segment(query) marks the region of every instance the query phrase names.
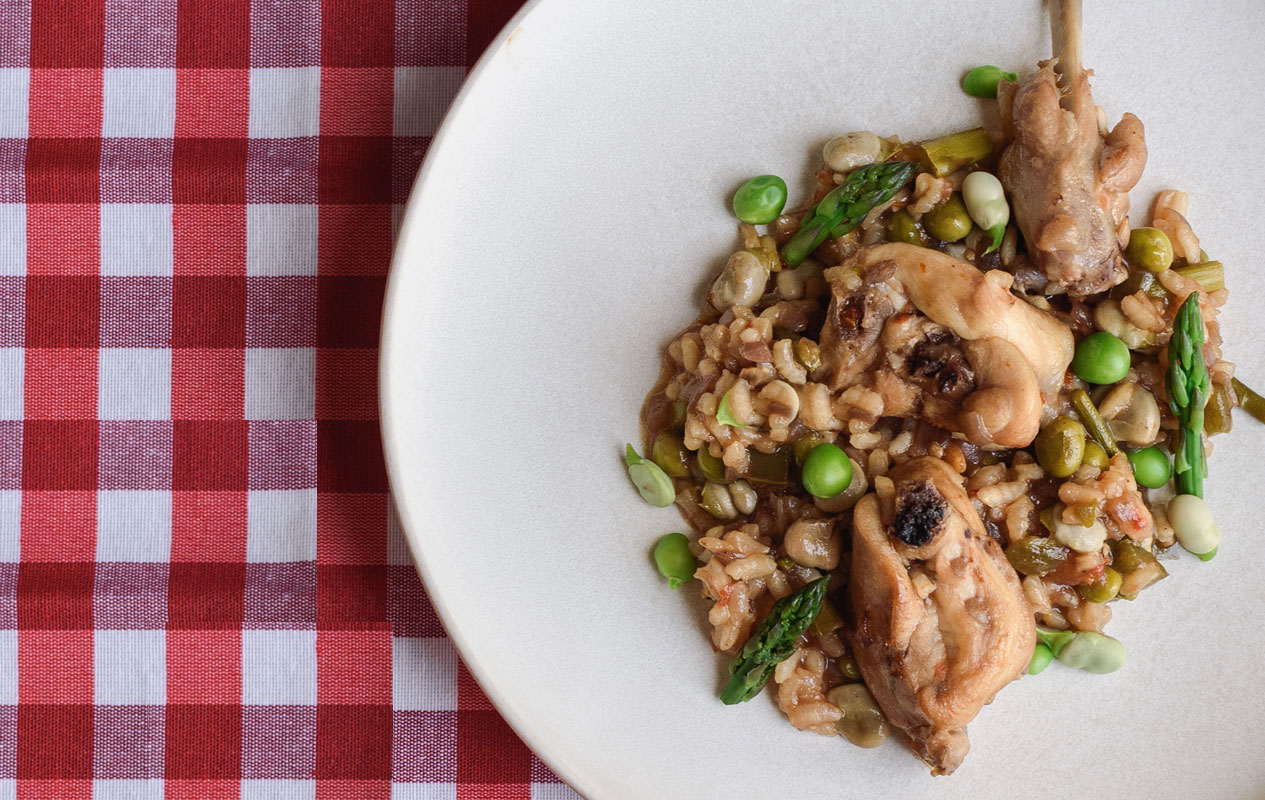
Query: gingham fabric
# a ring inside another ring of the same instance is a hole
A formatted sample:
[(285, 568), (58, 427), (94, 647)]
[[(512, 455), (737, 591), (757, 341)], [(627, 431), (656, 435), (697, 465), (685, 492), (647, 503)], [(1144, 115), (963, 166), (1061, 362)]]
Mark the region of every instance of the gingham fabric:
[(429, 604), (393, 519), (377, 423), (376, 363), (381, 304), (395, 226), (427, 144), (472, 61), (519, 4), (517, 0), (0, 0), (0, 798), (575, 798), (516, 738), (465, 672)]

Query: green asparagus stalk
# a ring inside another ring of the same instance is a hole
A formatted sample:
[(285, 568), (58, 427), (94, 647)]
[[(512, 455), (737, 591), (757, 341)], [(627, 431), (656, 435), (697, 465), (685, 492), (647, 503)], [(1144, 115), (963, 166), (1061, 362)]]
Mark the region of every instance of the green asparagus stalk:
[(719, 695), (723, 703), (730, 705), (748, 701), (759, 693), (778, 664), (794, 654), (797, 641), (820, 612), (829, 580), (827, 575), (808, 584), (777, 602), (758, 626), (731, 666), (731, 677)]
[(1231, 382), (1231, 386), (1236, 396), (1238, 406), (1261, 422), (1265, 422), (1265, 398), (1234, 377)]
[(1092, 437), (1110, 455), (1114, 455), (1119, 452), (1118, 444), (1109, 426), (1100, 413), (1087, 393), (1082, 389), (1075, 389), (1070, 397), (1073, 408)]
[(860, 167), (852, 171), (844, 183), (827, 194), (805, 218), (798, 232), (782, 249), (782, 258), (791, 267), (798, 266), (829, 237), (843, 236), (855, 229), (872, 209), (886, 202), (908, 181), (918, 166), (915, 162), (881, 162)]
[(1203, 324), (1199, 307), (1199, 292), (1194, 292), (1182, 304), (1174, 321), (1172, 337), (1169, 344), (1169, 364), (1166, 383), (1170, 408), (1180, 423), (1180, 445), (1175, 449), (1174, 468), (1178, 493), (1203, 496), (1203, 481), (1207, 473), (1206, 461), (1202, 438), (1204, 423), (1204, 408), (1210, 393), (1210, 378), (1203, 359), (1202, 346), (1205, 340)]

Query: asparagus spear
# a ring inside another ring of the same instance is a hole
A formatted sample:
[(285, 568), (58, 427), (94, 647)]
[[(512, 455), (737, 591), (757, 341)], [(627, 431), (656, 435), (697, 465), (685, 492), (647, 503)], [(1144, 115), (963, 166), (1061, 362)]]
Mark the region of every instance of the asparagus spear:
[(823, 576), (778, 601), (756, 629), (731, 666), (731, 677), (719, 695), (723, 703), (730, 705), (748, 701), (759, 693), (777, 665), (794, 653), (797, 641), (820, 612), (829, 580), (829, 576)]
[(1169, 344), (1169, 364), (1166, 383), (1170, 408), (1181, 424), (1180, 430), (1181, 438), (1180, 445), (1175, 449), (1174, 468), (1178, 493), (1203, 496), (1203, 481), (1207, 473), (1206, 462), (1202, 439), (1204, 423), (1204, 408), (1210, 394), (1210, 378), (1203, 359), (1202, 346), (1205, 340), (1202, 320), (1198, 302), (1199, 292), (1194, 292), (1182, 304), (1174, 321), (1172, 337)]
[(1083, 389), (1077, 389), (1072, 392), (1071, 403), (1088, 432), (1109, 455), (1113, 455), (1119, 452), (1118, 444), (1109, 426), (1103, 418), (1090, 397)]
[(888, 201), (910, 178), (918, 165), (913, 162), (881, 162), (860, 167), (852, 171), (844, 183), (827, 194), (804, 220), (799, 231), (782, 249), (782, 258), (791, 267), (798, 266), (829, 237), (843, 236), (855, 229), (872, 209)]
[(1265, 398), (1234, 377), (1230, 383), (1236, 396), (1239, 407), (1260, 421), (1265, 423)]

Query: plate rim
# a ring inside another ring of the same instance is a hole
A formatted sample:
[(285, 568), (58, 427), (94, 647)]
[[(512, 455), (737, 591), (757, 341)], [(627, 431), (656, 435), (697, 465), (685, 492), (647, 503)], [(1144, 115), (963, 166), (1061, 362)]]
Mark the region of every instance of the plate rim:
[(479, 687), (512, 730), (537, 757), (572, 789), (584, 797), (592, 796), (589, 785), (580, 778), (573, 764), (535, 732), (526, 719), (495, 686), (477, 659), (472, 657), (472, 649), (458, 626), (454, 624), (451, 610), (437, 593), (432, 591), (431, 567), (420, 545), (409, 532), (419, 524), (409, 512), (408, 505), (395, 490), (402, 467), (391, 412), (391, 373), (388, 368), (400, 334), (393, 332), (400, 302), (400, 276), (405, 255), (410, 251), (420, 203), (435, 164), (450, 145), (451, 132), (476, 86), (485, 76), (492, 63), (521, 25), (540, 8), (552, 0), (527, 0), (495, 36), (463, 79), (461, 86), (447, 108), (415, 177), (400, 221), (385, 287), (379, 336), (378, 374), (377, 378), (379, 425), (390, 497), (398, 515), (404, 539), (429, 600), (441, 622), (447, 637)]

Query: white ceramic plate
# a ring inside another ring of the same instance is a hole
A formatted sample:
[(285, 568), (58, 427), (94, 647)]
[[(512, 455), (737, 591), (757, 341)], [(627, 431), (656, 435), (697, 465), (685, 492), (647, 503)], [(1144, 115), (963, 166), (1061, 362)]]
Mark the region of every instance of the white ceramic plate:
[[(1030, 69), (1049, 49), (1048, 25), (1039, 2), (835, 2), (544, 0), (519, 16), (480, 65), (434, 143), (402, 227), (385, 315), (381, 398), (390, 476), (408, 537), (434, 602), (475, 675), (516, 730), (563, 777), (589, 798), (956, 797), (1261, 797), (1265, 787), (1265, 691), (1261, 684), (1265, 634), (1260, 615), (1264, 427), (1239, 416), (1234, 435), (1218, 440), (1207, 491), (1225, 534), (1218, 559), (1205, 565), (1185, 556), (1168, 563), (1171, 576), (1134, 603), (1118, 602), (1110, 631), (1128, 645), (1131, 660), (1120, 673), (1099, 678), (1057, 666), (1007, 687), (970, 727), (972, 753), (955, 776), (937, 779), (896, 740), (873, 752), (791, 729), (766, 694), (740, 707), (725, 707), (715, 698), (726, 664), (709, 650), (698, 590), (670, 592), (650, 564), (648, 552), (658, 535), (683, 526), (674, 510), (647, 507), (629, 484), (619, 455), (623, 442), (636, 440), (638, 407), (657, 372), (659, 347), (695, 315), (705, 284), (737, 242), (727, 198), (741, 179), (768, 171), (786, 176), (800, 200), (827, 137), (858, 128), (918, 139), (975, 124), (985, 104), (959, 92), (957, 77), (978, 62)], [(1191, 219), (1207, 250), (1225, 262), (1234, 297), (1222, 320), (1243, 378), (1265, 386), (1265, 280), (1261, 274), (1265, 51), (1256, 43), (1265, 15), (1260, 4), (1178, 1), (1145, 5), (1088, 2), (1085, 61), (1096, 70), (1095, 96), (1113, 119), (1131, 109), (1146, 122), (1151, 160), (1133, 206), (1144, 211), (1158, 188), (1179, 187), (1192, 193)]]

